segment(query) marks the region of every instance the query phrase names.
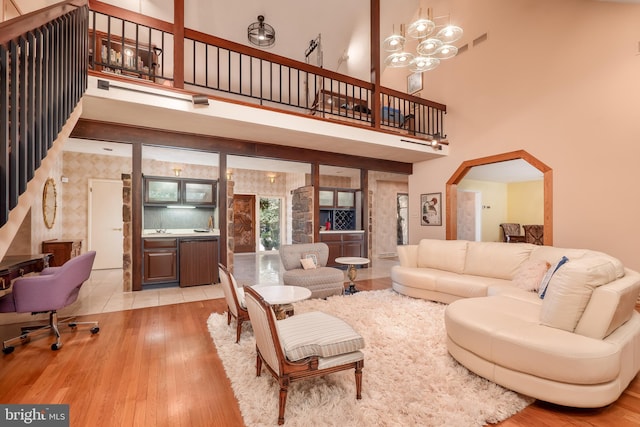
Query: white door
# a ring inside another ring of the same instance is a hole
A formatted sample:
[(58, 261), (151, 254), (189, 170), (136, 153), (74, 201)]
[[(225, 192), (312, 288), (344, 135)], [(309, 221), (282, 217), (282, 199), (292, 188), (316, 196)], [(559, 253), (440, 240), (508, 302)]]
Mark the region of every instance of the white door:
[(480, 201), (481, 193), (477, 192), (459, 190), (457, 194), (457, 240), (481, 241), (481, 226)]
[(104, 269), (123, 268), (123, 230), (122, 209), (123, 205), (122, 192), (122, 181), (112, 180), (89, 179), (89, 228), (88, 249), (97, 251), (93, 269)]

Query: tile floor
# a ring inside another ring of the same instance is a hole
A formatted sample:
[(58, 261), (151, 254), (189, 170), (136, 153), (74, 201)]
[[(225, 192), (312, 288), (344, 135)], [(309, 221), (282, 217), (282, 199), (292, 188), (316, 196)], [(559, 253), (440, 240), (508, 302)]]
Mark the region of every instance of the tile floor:
[[(83, 286), (77, 301), (59, 312), (60, 317), (74, 315), (87, 315), (99, 313), (110, 312), (209, 299), (224, 298), (223, 293), (219, 284), (181, 288), (176, 286), (152, 289), (147, 289), (137, 292), (122, 292), (122, 269), (113, 269), (111, 270), (94, 270), (90, 278)], [(236, 254), (234, 258), (234, 274), (238, 282), (243, 285), (264, 284), (280, 284), (283, 269), (278, 252), (255, 254)], [(388, 277), (392, 266), (398, 263), (397, 258), (387, 259), (380, 258), (374, 260), (373, 266), (358, 270), (357, 280), (384, 277)], [(25, 323), (37, 320), (46, 320), (47, 314), (34, 316), (29, 313), (0, 313), (0, 325), (5, 325), (17, 323)]]

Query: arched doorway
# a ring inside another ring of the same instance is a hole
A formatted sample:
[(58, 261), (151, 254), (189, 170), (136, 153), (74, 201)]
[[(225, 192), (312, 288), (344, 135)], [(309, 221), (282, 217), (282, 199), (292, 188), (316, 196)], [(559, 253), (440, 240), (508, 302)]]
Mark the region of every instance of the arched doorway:
[(475, 159), (463, 162), (446, 183), (446, 240), (455, 240), (457, 237), (457, 185), (469, 171), (472, 167), (518, 159), (524, 160), (543, 173), (544, 199), (544, 245), (553, 245), (553, 219), (552, 215), (553, 205), (552, 184), (553, 172), (551, 168), (524, 150), (519, 150), (513, 152), (505, 153), (487, 157)]

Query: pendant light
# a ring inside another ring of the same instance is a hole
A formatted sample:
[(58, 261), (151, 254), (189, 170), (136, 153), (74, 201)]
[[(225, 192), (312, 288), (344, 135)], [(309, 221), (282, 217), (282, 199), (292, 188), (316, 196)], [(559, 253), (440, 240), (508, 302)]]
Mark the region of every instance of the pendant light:
[(254, 45), (260, 47), (270, 47), (275, 43), (276, 35), (274, 28), (270, 25), (264, 22), (265, 19), (263, 15), (260, 15), (257, 17), (258, 21), (250, 24), (247, 30), (247, 34), (249, 42)]

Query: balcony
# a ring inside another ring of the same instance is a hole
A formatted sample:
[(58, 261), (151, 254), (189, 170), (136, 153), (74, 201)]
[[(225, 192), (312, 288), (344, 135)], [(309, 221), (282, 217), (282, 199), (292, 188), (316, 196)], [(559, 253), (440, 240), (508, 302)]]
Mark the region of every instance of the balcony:
[[(91, 79), (87, 95), (112, 101), (108, 108), (111, 114), (122, 113), (116, 120), (124, 120), (125, 97), (148, 94), (191, 102), (193, 94), (202, 95), (212, 103), (232, 103), (236, 112), (226, 119), (201, 108), (188, 109), (179, 107), (173, 115), (152, 109), (151, 127), (173, 120), (191, 121), (190, 129), (194, 132), (215, 125), (221, 136), (230, 136), (288, 145), (283, 140), (297, 140), (296, 146), (303, 146), (310, 133), (317, 137), (314, 147), (332, 132), (326, 124), (348, 126), (350, 130), (344, 130), (330, 141), (332, 151), (356, 154), (381, 155), (378, 149), (381, 144), (405, 152), (398, 160), (408, 162), (447, 155), (448, 149), (444, 127), (445, 105), (383, 87), (376, 87), (371, 83), (186, 28), (182, 34), (174, 34), (173, 24), (95, 1), (90, 1), (89, 32), (89, 75), (99, 80), (107, 79), (113, 83), (98, 83), (104, 90), (113, 87), (130, 92), (129, 96), (107, 95), (93, 89)], [(287, 114), (291, 120), (279, 126), (284, 132), (290, 124), (292, 133), (270, 137), (270, 124), (281, 121), (279, 114)], [(382, 141), (373, 145), (371, 154), (366, 144), (354, 150), (353, 142), (369, 140)], [(248, 123), (259, 127), (261, 120), (255, 116), (262, 116), (262, 132), (243, 132)], [(251, 120), (243, 121), (248, 107), (253, 109)], [(306, 118), (306, 124), (297, 128), (293, 125), (300, 118)], [(179, 112), (187, 111), (203, 117), (186, 117)], [(373, 137), (364, 130), (377, 132)], [(417, 159), (409, 153), (419, 154)]]

